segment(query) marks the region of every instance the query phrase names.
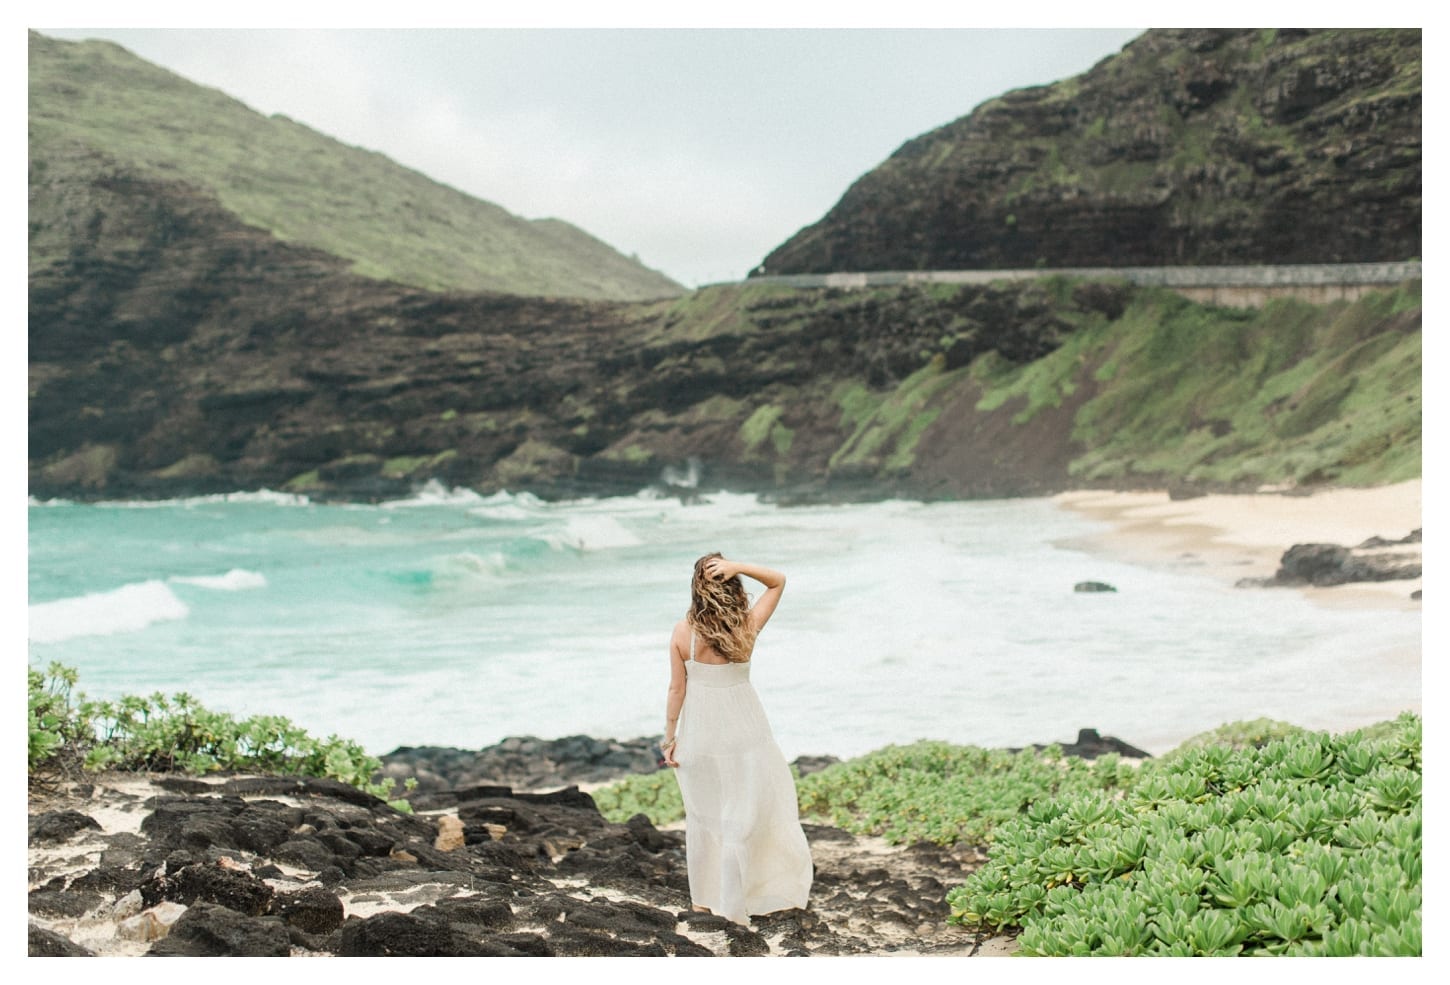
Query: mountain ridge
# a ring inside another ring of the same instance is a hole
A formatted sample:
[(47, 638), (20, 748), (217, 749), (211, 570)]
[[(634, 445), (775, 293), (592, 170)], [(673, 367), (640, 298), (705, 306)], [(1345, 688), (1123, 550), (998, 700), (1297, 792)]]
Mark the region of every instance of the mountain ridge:
[(984, 102), (965, 116), (907, 141), (888, 159), (856, 181), (827, 214), (780, 245), (756, 269), (757, 274), (824, 273), (838, 271), (1346, 262), (1412, 259), (1420, 255), (1421, 93), (1420, 30), (1325, 30), (1151, 29), (1080, 75), (1048, 85), (1014, 90)]
[[(88, 147), (142, 172), (187, 180), (208, 192), (242, 220), (284, 239), (319, 247), (351, 262), (362, 275), (437, 290), (485, 290), (629, 300), (679, 295), (684, 288), (561, 219), (527, 220), (391, 160), (380, 152), (345, 144), (283, 114), (264, 116), (220, 90), (196, 84), (142, 60), (119, 45), (103, 41), (69, 42), (31, 32), (29, 38), (31, 170), (66, 167), (76, 146)], [(49, 262), (55, 254), (39, 249), (32, 234), (31, 268)], [(32, 205), (32, 229), (48, 217)]]

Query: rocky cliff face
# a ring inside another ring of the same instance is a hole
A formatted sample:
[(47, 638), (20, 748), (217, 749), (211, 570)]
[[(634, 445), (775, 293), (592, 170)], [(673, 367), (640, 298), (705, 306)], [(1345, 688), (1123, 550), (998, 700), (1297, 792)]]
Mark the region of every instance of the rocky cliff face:
[(1121, 283), (1053, 279), (983, 285), (917, 285), (854, 291), (754, 285), (708, 289), (674, 301), (634, 304), (429, 292), (355, 276), (328, 254), (283, 243), (238, 221), (197, 188), (140, 175), (100, 158), (67, 172), (32, 174), (32, 199), (51, 198), (67, 215), (68, 258), (32, 272), (29, 319), (30, 493), (41, 498), (165, 497), (261, 488), (361, 499), (401, 496), (430, 480), (482, 490), (529, 490), (545, 496), (627, 494), (649, 485), (756, 490), (787, 498), (1044, 494), (1073, 486), (1164, 484), (1219, 488), (1282, 481), (1389, 481), (1419, 467), (1419, 292), (1406, 290), (1364, 300), (1346, 311), (1289, 305), (1258, 314), (1219, 312)]
[(1333, 262), (1400, 260), (1421, 255), (1421, 40), (1416, 30), (1213, 30), (1151, 30), (1081, 76), (1052, 85), (1013, 91), (980, 106), (970, 115), (910, 141), (880, 166), (857, 181), (827, 215), (771, 253), (756, 273), (780, 274), (843, 271)]
[[(562, 496), (729, 487), (803, 499), (1040, 494), (1082, 485), (1252, 486), (1261, 482), (1388, 481), (1419, 473), (1419, 294), (1413, 287), (1341, 310), (1288, 306), (1253, 315), (1207, 309), (1120, 283), (1061, 280), (805, 291), (749, 282), (652, 302), (568, 300), (495, 293), (435, 292), (356, 274), (349, 261), (245, 223), (210, 188), (108, 155), (87, 142), (49, 142), (30, 167), (29, 484), (34, 497), (166, 497), (262, 488), (362, 499), (402, 496), (426, 482)], [(1150, 125), (1128, 93), (1147, 83), (1124, 67), (1146, 61), (1189, 117), (1207, 119), (1249, 90), (1205, 83), (1231, 50), (1263, 70), (1284, 52), (1340, 43), (1338, 35), (1153, 32), (1076, 84), (1006, 96), (958, 125), (964, 144), (995, 149), (896, 183), (867, 178), (846, 199), (877, 202), (831, 234), (858, 253), (845, 267), (908, 266), (896, 250), (958, 227), (920, 221), (923, 200), (954, 209), (1014, 208), (1016, 235), (991, 240), (1003, 265), (1022, 265), (1002, 244), (1038, 226), (1075, 245), (1123, 241), (1117, 262), (1144, 262), (1131, 243), (1206, 228), (1180, 219), (1154, 227), (1143, 215), (1175, 215), (1185, 199), (1123, 183), (1117, 219), (1105, 219), (1087, 194), (1024, 180), (1016, 200), (994, 195), (982, 167), (1008, 175), (1020, 155), (1051, 154), (1035, 137), (1010, 140), (1032, 107), (1033, 132), (1067, 133), (1102, 114), (1100, 152), (1113, 162), (1140, 145), (1141, 166), (1171, 184), (1185, 171), (1162, 158), (1176, 141), (1193, 154), (1197, 130)], [(1325, 222), (1356, 230), (1394, 256), (1419, 220), (1418, 123), (1411, 141), (1393, 122), (1418, 113), (1418, 68), (1412, 93), (1395, 86), (1404, 66), (1382, 57), (1386, 34), (1349, 34), (1361, 45), (1260, 95), (1277, 119), (1331, 137), (1343, 120), (1380, 120), (1375, 138), (1341, 141), (1340, 186), (1314, 178), (1317, 157), (1253, 166), (1277, 182), (1261, 204), (1234, 197), (1234, 216), (1200, 241), (1241, 263), (1279, 235), (1335, 243)], [(1193, 181), (1246, 197), (1242, 167), (1213, 164)], [(954, 159), (926, 137), (906, 159)], [(1389, 79), (1369, 95), (1344, 79)], [(1380, 198), (1357, 192), (1378, 174)], [(1085, 254), (1053, 262), (1107, 262)]]
[[(717, 290), (675, 302), (620, 304), (480, 294), (436, 294), (356, 277), (328, 254), (284, 244), (239, 222), (196, 188), (138, 175), (95, 157), (67, 173), (32, 174), (32, 198), (67, 214), (70, 256), (32, 274), (29, 312), (31, 493), (43, 497), (168, 496), (264, 487), (365, 498), (403, 494), (429, 478), (484, 490), (528, 488), (546, 494), (632, 492), (698, 460), (716, 481), (754, 489), (818, 482), (828, 474), (830, 459), (857, 425), (842, 407), (868, 408), (936, 355), (958, 366), (987, 351), (1017, 364), (1050, 352), (1073, 327), (1071, 317), (1122, 301), (1112, 289), (1060, 306), (1039, 287), (991, 287), (971, 291), (797, 292), (781, 289)], [(874, 465), (855, 472), (862, 481), (875, 480)]]

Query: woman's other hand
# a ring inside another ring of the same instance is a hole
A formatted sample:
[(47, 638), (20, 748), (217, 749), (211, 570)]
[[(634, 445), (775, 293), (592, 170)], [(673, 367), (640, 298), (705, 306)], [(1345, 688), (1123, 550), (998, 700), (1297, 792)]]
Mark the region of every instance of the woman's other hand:
[(674, 757), (677, 744), (677, 740), (672, 740), (667, 743), (662, 744), (660, 764), (667, 767), (673, 768), (677, 768), (679, 764)]

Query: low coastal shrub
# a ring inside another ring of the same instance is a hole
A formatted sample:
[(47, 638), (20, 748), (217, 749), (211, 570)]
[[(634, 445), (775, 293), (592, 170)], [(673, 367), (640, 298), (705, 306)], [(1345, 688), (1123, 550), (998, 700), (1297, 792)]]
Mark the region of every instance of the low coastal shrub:
[(1141, 766), (1132, 786), (1113, 794), (1088, 789), (1033, 802), (1022, 816), (997, 827), (988, 862), (947, 896), (953, 922), (986, 929), (1019, 928), (1018, 947), (1027, 955), (1417, 955), (1421, 953), (1422, 806), (1421, 719), (1406, 713), (1388, 726), (1338, 735), (1304, 732), (1250, 747), (1195, 746)]
[[(29, 768), (32, 775), (68, 768), (165, 771), (199, 774), (220, 770), (332, 778), (386, 800), (395, 791), (392, 781), (373, 781), (383, 763), (356, 743), (333, 735), (320, 740), (281, 716), (254, 716), (240, 720), (228, 714), (207, 710), (188, 694), (127, 695), (113, 701), (91, 701), (75, 691), (77, 672), (60, 664), (51, 664), (45, 673), (29, 668)], [(388, 800), (398, 810), (411, 811), (406, 799)]]
[(684, 817), (684, 807), (678, 784), (672, 770), (663, 768), (653, 773), (631, 775), (617, 782), (593, 791), (591, 795), (596, 805), (606, 819), (616, 823), (623, 823), (636, 814), (644, 814), (657, 826), (680, 820)]
[(1020, 815), (1035, 800), (1085, 791), (1116, 792), (1132, 784), (1137, 770), (1114, 753), (1092, 761), (1064, 756), (1058, 745), (1012, 752), (928, 740), (904, 746), (890, 746), (805, 776), (796, 784), (802, 817), (813, 817), (857, 834), (879, 835), (892, 844), (917, 842), (988, 844), (997, 826)]
[(63, 760), (72, 761), (82, 757), (88, 735), (74, 702), (72, 692), (77, 680), (76, 671), (54, 663), (46, 674), (28, 667), (28, 767), (32, 773), (46, 764)]
[[(1090, 761), (1064, 756), (1058, 746), (1012, 752), (923, 740), (910, 745), (885, 747), (853, 760), (837, 763), (795, 780), (801, 818), (831, 824), (857, 834), (880, 835), (892, 845), (926, 840), (941, 844), (989, 842), (995, 825), (1018, 816), (1034, 800), (1079, 790), (1115, 791), (1131, 783), (1137, 770), (1115, 754)], [(658, 826), (684, 818), (678, 784), (669, 770), (631, 776), (591, 794), (606, 819), (620, 823), (641, 812)]]
[[(1266, 719), (1228, 724), (1192, 739), (1160, 758), (1136, 765), (1113, 754), (1090, 761), (1063, 756), (1059, 746), (1013, 752), (931, 742), (889, 747), (796, 779), (801, 816), (899, 844), (920, 841), (987, 845), (988, 862), (947, 894), (951, 922), (990, 931), (1017, 931), (1020, 953), (1028, 955), (1419, 955), (1422, 948), (1421, 718), (1407, 713), (1392, 721), (1336, 736)], [(684, 817), (677, 784), (670, 770), (628, 778), (593, 793), (604, 816), (619, 823), (640, 812), (661, 825)]]
[(1286, 738), (1293, 735), (1305, 734), (1307, 730), (1288, 723), (1266, 718), (1259, 719), (1229, 723), (1190, 738), (1162, 757), (1167, 760), (1182, 755), (1190, 750), (1210, 746), (1227, 746), (1233, 748), (1261, 747), (1271, 741)]

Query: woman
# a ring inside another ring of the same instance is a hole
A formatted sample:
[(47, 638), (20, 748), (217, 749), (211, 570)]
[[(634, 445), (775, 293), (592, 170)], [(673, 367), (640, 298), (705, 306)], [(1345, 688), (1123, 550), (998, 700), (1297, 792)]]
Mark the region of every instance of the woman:
[[(776, 609), (786, 581), (784, 574), (762, 566), (732, 561), (715, 552), (699, 559), (694, 566), (690, 610), (674, 629), (669, 645), (670, 676), (662, 750), (666, 766), (676, 767), (686, 815), (686, 858), (693, 907), (744, 924), (750, 915), (806, 906), (813, 873), (809, 848), (799, 822), (795, 785), (748, 677), (756, 637)], [(743, 574), (766, 587), (752, 607), (740, 578)]]

